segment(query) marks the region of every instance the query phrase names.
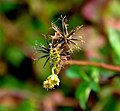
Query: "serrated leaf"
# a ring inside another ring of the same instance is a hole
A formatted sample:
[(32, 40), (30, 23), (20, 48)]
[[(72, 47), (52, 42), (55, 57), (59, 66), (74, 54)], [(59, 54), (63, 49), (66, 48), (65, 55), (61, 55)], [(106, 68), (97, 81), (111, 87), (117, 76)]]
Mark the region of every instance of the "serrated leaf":
[(82, 82), (78, 87), (75, 94), (76, 97), (79, 101), (82, 108), (85, 109), (86, 107), (86, 103), (90, 94), (91, 88), (89, 87), (89, 83), (87, 82)]

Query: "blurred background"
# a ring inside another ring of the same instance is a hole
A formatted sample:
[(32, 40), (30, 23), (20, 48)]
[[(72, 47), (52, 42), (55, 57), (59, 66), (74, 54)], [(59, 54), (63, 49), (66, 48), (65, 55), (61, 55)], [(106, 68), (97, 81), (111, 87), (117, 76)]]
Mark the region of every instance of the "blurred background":
[(72, 59), (92, 61), (107, 63), (107, 64), (120, 65), (120, 0), (0, 0), (0, 111), (120, 111), (120, 72), (115, 72), (102, 69), (94, 67), (70, 66), (64, 67), (61, 71), (59, 75), (60, 81), (60, 85), (53, 90), (46, 91), (43, 87), (43, 82), (51, 73), (50, 64), (48, 63), (44, 69), (43, 67), (45, 59), (34, 62), (32, 58), (33, 46), (35, 45), (35, 41), (42, 44), (46, 45), (45, 40), (42, 34), (52, 34), (55, 32), (53, 30), (49, 30), (51, 27), (51, 21), (60, 27), (61, 27), (61, 23), (58, 19), (62, 15), (67, 17), (69, 26), (68, 30), (71, 30), (73, 27), (83, 25), (83, 28), (80, 33), (84, 37), (85, 43), (81, 51), (75, 51), (72, 55)]

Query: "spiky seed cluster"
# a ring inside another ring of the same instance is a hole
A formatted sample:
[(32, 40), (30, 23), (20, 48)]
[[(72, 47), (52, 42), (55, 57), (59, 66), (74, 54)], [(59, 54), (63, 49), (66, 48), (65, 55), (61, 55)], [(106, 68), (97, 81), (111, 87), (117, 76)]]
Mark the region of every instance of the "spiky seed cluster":
[(62, 61), (66, 61), (66, 60), (70, 59), (71, 53), (76, 49), (80, 49), (81, 47), (81, 43), (83, 43), (84, 42), (82, 38), (82, 36), (79, 36), (75, 34), (80, 30), (82, 26), (80, 26), (73, 28), (69, 33), (67, 29), (68, 24), (66, 24), (66, 20), (64, 16), (61, 21), (62, 21), (62, 26), (63, 30), (61, 31), (54, 23), (50, 24), (52, 25), (52, 29), (56, 32), (55, 33), (54, 35), (50, 35), (49, 42), (47, 38), (46, 40), (48, 45), (48, 48), (44, 47), (46, 46), (40, 45), (39, 48), (36, 48), (37, 53), (38, 52), (42, 52), (44, 55), (41, 56), (36, 59), (38, 60), (42, 58), (47, 58), (47, 59), (44, 64), (44, 67), (48, 61), (49, 60), (50, 60), (50, 64), (52, 68), (52, 75), (49, 76), (45, 82), (44, 80), (43, 86), (44, 88), (49, 89), (53, 89), (55, 85), (59, 85), (60, 80), (59, 80), (57, 75), (59, 72), (62, 66), (61, 63)]

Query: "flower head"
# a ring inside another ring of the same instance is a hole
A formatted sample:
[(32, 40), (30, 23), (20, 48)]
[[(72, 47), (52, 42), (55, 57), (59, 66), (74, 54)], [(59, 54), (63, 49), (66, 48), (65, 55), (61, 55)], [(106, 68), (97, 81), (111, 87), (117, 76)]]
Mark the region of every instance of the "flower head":
[(49, 89), (53, 89), (55, 85), (58, 85), (59, 87), (59, 83), (60, 81), (57, 75), (55, 74), (51, 74), (53, 75), (48, 76), (47, 80), (43, 82), (43, 87), (48, 90)]
[[(47, 58), (44, 64), (44, 67), (49, 60), (50, 64), (50, 65), (52, 69), (52, 74), (49, 76), (48, 76), (47, 80), (43, 82), (43, 87), (47, 89), (52, 89), (55, 87), (53, 86), (59, 85), (60, 80), (59, 79), (57, 75), (60, 71), (62, 67), (62, 64), (60, 64), (64, 61), (69, 60), (73, 51), (73, 50), (80, 49), (82, 44), (84, 41), (82, 37), (81, 35), (80, 37), (80, 30), (82, 26), (79, 26), (74, 28), (69, 32), (67, 28), (68, 26), (68, 24), (66, 22), (66, 18), (65, 16), (61, 18), (62, 26), (62, 30), (60, 30), (58, 26), (57, 27), (54, 23), (50, 24), (52, 25), (52, 29), (55, 31), (54, 35), (50, 35), (48, 36), (44, 35), (45, 38), (47, 43), (48, 47), (42, 46), (44, 45), (39, 45), (39, 46), (35, 48), (35, 50), (37, 53), (41, 53), (43, 55), (41, 55), (36, 59), (34, 60), (38, 60), (43, 58)], [(50, 38), (47, 38), (48, 37)]]

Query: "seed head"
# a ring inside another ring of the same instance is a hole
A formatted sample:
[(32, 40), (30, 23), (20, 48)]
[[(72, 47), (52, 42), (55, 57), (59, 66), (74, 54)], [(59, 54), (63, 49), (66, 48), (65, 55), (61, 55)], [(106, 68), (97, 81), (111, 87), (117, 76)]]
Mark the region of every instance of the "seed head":
[(57, 27), (54, 23), (50, 24), (52, 25), (52, 29), (55, 31), (54, 35), (50, 35), (47, 41), (46, 36), (46, 35), (44, 36), (48, 45), (48, 48), (42, 45), (40, 45), (37, 49), (36, 47), (36, 52), (39, 52), (43, 54), (43, 55), (38, 57), (37, 60), (41, 59), (42, 58), (47, 58), (45, 63), (44, 66), (45, 66), (48, 61), (49, 61), (52, 68), (52, 75), (48, 76), (47, 80), (43, 82), (43, 87), (48, 90), (48, 89), (52, 89), (55, 87), (53, 86), (59, 85), (60, 80), (59, 79), (57, 75), (60, 71), (62, 67), (62, 61), (66, 61), (66, 60), (70, 59), (71, 55), (73, 51), (73, 50), (80, 49), (81, 49), (81, 45), (84, 41), (82, 37), (78, 32), (80, 31), (82, 26), (79, 26), (74, 28), (69, 32), (67, 28), (68, 26), (68, 24), (66, 22), (66, 18), (65, 16), (61, 18), (62, 26), (62, 30), (60, 30), (58, 26)]

